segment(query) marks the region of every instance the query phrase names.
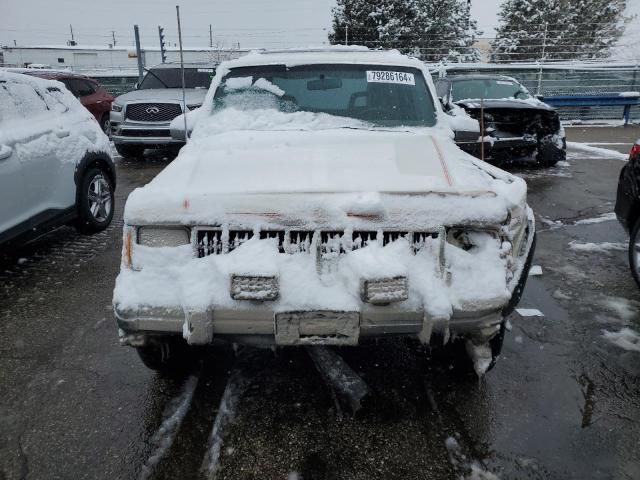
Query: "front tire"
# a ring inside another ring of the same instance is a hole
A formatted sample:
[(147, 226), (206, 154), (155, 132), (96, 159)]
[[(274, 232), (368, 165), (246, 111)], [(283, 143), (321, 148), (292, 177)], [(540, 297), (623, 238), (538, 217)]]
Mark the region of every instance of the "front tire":
[(541, 139), (538, 146), (538, 151), (536, 159), (539, 166), (544, 167), (550, 167), (555, 165), (559, 161), (566, 161), (566, 141), (562, 139), (562, 148), (559, 148), (550, 136), (548, 136)]
[(142, 157), (143, 154), (146, 147), (138, 145), (115, 144), (115, 147), (119, 155), (125, 158), (135, 158)]
[(103, 230), (108, 227), (112, 220), (114, 212), (115, 201), (113, 183), (106, 171), (98, 167), (93, 167), (87, 171), (80, 182), (77, 207), (78, 215), (77, 228), (84, 233), (95, 233)]
[(628, 251), (629, 255), (629, 262), (631, 270), (633, 277), (640, 288), (640, 218), (635, 223), (634, 227), (632, 228), (629, 243), (629, 247)]
[(170, 374), (183, 372), (193, 365), (194, 361), (194, 355), (190, 348), (182, 338), (167, 337), (169, 338), (163, 338), (151, 339), (148, 344), (142, 347), (136, 347), (137, 352), (141, 360), (146, 367), (163, 374)]

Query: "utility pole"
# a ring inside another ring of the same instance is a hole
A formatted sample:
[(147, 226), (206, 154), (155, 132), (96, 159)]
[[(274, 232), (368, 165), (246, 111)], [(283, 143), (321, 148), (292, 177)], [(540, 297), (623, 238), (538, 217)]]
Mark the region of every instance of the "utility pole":
[(210, 48), (214, 47), (213, 46), (212, 31), (212, 26), (210, 23), (209, 28), (210, 44)]
[(75, 46), (76, 44), (73, 31), (72, 25), (70, 23), (70, 29), (71, 39), (68, 43), (69, 46)]
[(181, 75), (182, 89), (183, 111), (184, 123), (185, 139), (185, 143), (188, 143), (188, 136), (187, 111), (188, 111), (186, 103), (185, 78), (184, 66), (183, 49), (181, 29), (180, 14), (179, 6), (176, 4), (176, 9), (179, 41), (180, 51)]
[(112, 31), (113, 46), (115, 47), (116, 45), (115, 31)]
[(142, 57), (142, 53), (140, 44), (139, 29), (137, 23), (134, 27), (134, 32), (136, 48), (137, 61), (138, 65), (138, 83), (139, 85), (142, 81), (144, 73), (144, 69)]
[(540, 66), (538, 78), (537, 90), (536, 94), (541, 95), (542, 82), (543, 68), (543, 64), (545, 59), (546, 51), (546, 46), (548, 30), (548, 24), (546, 21), (544, 24), (544, 32), (542, 49), (542, 53), (540, 62)]
[(160, 44), (161, 62), (165, 63), (167, 59), (167, 56), (165, 46), (165, 39), (164, 28), (158, 25), (159, 39)]
[(349, 38), (349, 27), (350, 26), (346, 25), (345, 40), (345, 45), (348, 46)]

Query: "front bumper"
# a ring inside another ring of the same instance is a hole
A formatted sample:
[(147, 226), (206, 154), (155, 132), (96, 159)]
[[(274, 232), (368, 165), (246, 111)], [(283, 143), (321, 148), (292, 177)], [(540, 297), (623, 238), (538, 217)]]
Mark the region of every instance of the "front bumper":
[(430, 343), (433, 338), (447, 338), (451, 336), (462, 336), (479, 341), (487, 341), (498, 333), (504, 318), (512, 312), (522, 296), (535, 250), (535, 233), (527, 239), (526, 258), (522, 259), (511, 283), (511, 295), (509, 299), (485, 303), (482, 309), (468, 310), (453, 310), (450, 316), (441, 318), (430, 315), (424, 308), (403, 310), (394, 305), (381, 306), (362, 303), (358, 309), (343, 311), (318, 309), (301, 311), (277, 311), (267, 303), (245, 302), (246, 308), (212, 308), (194, 311), (177, 307), (173, 308), (122, 308), (117, 304), (113, 305), (119, 331), (122, 345), (143, 346), (152, 336), (181, 335), (191, 344), (210, 344), (215, 338), (241, 343), (284, 346), (317, 344), (330, 345), (357, 345), (362, 337), (406, 336), (417, 337), (424, 343)]

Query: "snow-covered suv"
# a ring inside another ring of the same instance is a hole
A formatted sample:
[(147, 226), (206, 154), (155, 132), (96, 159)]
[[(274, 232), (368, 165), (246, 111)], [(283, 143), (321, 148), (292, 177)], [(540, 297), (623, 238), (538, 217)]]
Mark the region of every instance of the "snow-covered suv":
[(0, 72), (0, 244), (39, 235), (53, 227), (72, 222), (81, 230), (88, 233), (100, 231), (111, 223), (114, 208), (115, 169), (111, 159), (109, 141), (96, 120), (61, 83), (14, 73)]
[(126, 204), (122, 264), (113, 299), (122, 344), (135, 346), (146, 365), (159, 370), (180, 364), (190, 345), (210, 344), (214, 339), (279, 345), (357, 345), (363, 337), (400, 335), (416, 337), (425, 343), (462, 338), (478, 372), (484, 372), (493, 362), (501, 347), (505, 318), (518, 302), (527, 275), (535, 238), (533, 214), (526, 202), (526, 182), (463, 153), (455, 144), (424, 63), (396, 53), (344, 47), (319, 50), (255, 53), (219, 66), (189, 141), (175, 161), (146, 186), (133, 191)]

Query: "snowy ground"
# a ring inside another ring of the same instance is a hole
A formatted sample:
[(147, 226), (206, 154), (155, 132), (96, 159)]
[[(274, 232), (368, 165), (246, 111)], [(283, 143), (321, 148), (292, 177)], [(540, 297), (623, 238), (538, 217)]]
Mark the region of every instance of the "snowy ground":
[[(640, 478), (640, 292), (631, 279), (622, 247), (628, 239), (612, 215), (618, 174), (623, 164), (619, 155), (570, 146), (568, 162), (542, 171), (523, 165), (513, 168), (529, 182), (529, 201), (535, 211), (539, 230), (534, 274), (529, 278), (519, 313), (513, 313), (499, 365), (482, 380), (458, 373), (447, 357), (398, 339), (337, 351), (347, 366), (350, 385), (356, 374), (368, 389), (352, 417), (337, 397), (339, 372), (314, 361), (306, 350), (235, 350), (222, 345), (204, 353), (202, 365), (190, 374), (175, 378), (158, 377), (143, 367), (132, 349), (118, 347), (110, 302), (113, 282), (119, 266), (121, 209), (110, 229), (96, 237), (81, 237), (70, 229), (62, 229), (0, 262), (0, 478), (72, 478), (379, 479)], [(148, 181), (171, 160), (161, 153), (136, 161), (118, 161), (118, 208), (132, 188)], [(640, 133), (640, 129), (568, 128), (569, 141), (624, 152)]]

